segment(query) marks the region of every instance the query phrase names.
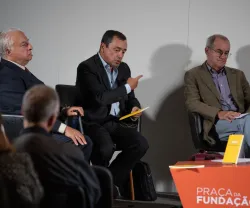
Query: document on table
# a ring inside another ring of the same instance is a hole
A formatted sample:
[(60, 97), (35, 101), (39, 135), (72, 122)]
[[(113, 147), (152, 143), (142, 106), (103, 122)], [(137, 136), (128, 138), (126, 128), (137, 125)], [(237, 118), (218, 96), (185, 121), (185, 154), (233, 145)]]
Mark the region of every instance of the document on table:
[[(237, 164), (238, 163), (243, 163), (250, 162), (250, 158), (238, 158)], [(216, 160), (211, 160), (212, 162), (216, 162), (223, 163), (223, 159), (214, 159)]]
[(175, 165), (169, 166), (169, 168), (176, 169), (190, 169), (193, 168), (191, 169), (196, 168), (203, 168), (206, 166), (204, 165), (199, 165), (189, 164), (191, 165), (187, 164), (182, 164), (184, 165)]

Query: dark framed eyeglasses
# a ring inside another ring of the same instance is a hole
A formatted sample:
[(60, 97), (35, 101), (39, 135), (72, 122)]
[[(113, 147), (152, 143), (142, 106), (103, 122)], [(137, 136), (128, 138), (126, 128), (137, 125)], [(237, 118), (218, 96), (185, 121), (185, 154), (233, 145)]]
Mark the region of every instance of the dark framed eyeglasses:
[(228, 51), (223, 51), (219, 49), (216, 49), (216, 50), (211, 47), (208, 48), (210, 49), (216, 53), (218, 57), (220, 57), (224, 54), (227, 58), (231, 56), (231, 53)]

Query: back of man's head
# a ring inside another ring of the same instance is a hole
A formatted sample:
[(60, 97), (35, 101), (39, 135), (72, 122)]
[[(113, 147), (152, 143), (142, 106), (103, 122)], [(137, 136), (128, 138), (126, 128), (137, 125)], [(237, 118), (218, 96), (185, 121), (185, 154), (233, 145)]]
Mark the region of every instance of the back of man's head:
[(28, 90), (25, 94), (23, 98), (22, 107), (22, 112), (25, 120), (30, 123), (36, 124), (44, 122), (48, 122), (52, 117), (56, 118), (59, 110), (59, 98), (55, 90), (47, 86), (43, 85), (36, 85)]

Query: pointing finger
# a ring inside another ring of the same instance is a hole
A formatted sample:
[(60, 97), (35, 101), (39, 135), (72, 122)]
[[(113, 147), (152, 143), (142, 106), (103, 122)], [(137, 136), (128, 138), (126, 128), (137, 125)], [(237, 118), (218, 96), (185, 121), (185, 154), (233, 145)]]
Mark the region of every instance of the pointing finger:
[(140, 75), (135, 78), (138, 80), (144, 76), (142, 75)]

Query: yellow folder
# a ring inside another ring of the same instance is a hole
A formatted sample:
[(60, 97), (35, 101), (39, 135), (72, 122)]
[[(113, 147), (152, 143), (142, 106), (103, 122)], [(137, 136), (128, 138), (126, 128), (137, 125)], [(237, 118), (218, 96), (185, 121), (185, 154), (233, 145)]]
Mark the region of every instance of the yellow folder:
[(141, 109), (132, 113), (126, 115), (120, 118), (119, 120), (122, 120), (135, 115), (144, 111), (150, 107), (146, 107), (146, 108)]
[(236, 164), (238, 163), (239, 155), (241, 150), (244, 137), (244, 135), (238, 134), (233, 134), (235, 135), (230, 135), (228, 140), (225, 152), (223, 159), (223, 163), (231, 163)]

